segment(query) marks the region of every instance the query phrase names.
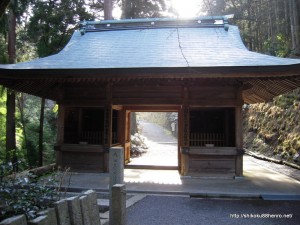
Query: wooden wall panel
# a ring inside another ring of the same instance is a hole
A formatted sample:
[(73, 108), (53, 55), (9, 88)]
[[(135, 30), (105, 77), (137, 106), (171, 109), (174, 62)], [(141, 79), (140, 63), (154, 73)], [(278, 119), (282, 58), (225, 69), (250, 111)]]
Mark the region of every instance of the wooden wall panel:
[(237, 90), (235, 87), (231, 87), (225, 86), (226, 87), (218, 86), (207, 86), (209, 87), (200, 86), (196, 87), (192, 86), (194, 87), (189, 87), (189, 100), (188, 98), (189, 105), (193, 106), (204, 107), (233, 107), (237, 105)]
[(103, 153), (94, 153), (88, 152), (90, 153), (80, 152), (63, 152), (62, 157), (62, 166), (63, 168), (67, 167), (71, 167), (71, 171), (84, 172), (86, 171), (91, 172), (102, 172), (104, 171), (103, 158)]
[(114, 104), (134, 105), (138, 105), (140, 104), (144, 105), (159, 104), (157, 105), (166, 104), (181, 104), (181, 86), (148, 86), (128, 86), (114, 87), (112, 95), (112, 100)]
[(235, 173), (235, 156), (228, 156), (198, 155), (190, 155), (189, 158), (189, 172), (211, 173), (231, 174), (230, 175)]
[(65, 105), (69, 105), (88, 106), (100, 106), (104, 104), (105, 102), (105, 95), (106, 97), (105, 91), (102, 87), (98, 87), (93, 86), (89, 87), (81, 87), (65, 88), (64, 93), (64, 97), (62, 101), (60, 102)]

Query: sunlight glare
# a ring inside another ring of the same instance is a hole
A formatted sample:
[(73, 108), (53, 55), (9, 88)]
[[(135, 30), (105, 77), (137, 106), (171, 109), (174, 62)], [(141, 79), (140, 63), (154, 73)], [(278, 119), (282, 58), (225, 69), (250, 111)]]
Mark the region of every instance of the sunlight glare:
[(181, 18), (185, 18), (198, 17), (201, 12), (201, 8), (202, 0), (171, 0), (172, 7), (177, 11), (179, 17)]

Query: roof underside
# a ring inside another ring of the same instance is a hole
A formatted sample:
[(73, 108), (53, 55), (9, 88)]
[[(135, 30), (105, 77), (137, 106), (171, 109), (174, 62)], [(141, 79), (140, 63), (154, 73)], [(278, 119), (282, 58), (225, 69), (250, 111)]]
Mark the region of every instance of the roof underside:
[[(83, 29), (75, 32), (67, 46), (58, 54), (28, 62), (11, 65), (0, 65), (0, 83), (10, 87), (28, 92), (31, 85), (36, 91), (37, 85), (33, 82), (47, 83), (52, 87), (57, 83), (71, 82), (75, 79), (79, 82), (95, 80), (104, 81), (111, 79), (146, 79), (157, 78), (162, 79), (167, 78), (194, 79), (198, 78), (213, 79), (236, 79), (244, 83), (244, 100), (249, 103), (267, 101), (276, 96), (296, 88), (300, 86), (300, 60), (280, 58), (261, 54), (248, 51), (241, 40), (238, 28), (234, 26), (228, 26), (225, 20), (211, 17), (208, 21), (208, 18), (182, 21), (178, 20), (156, 19), (116, 21), (102, 21), (97, 24), (87, 23)], [(27, 82), (32, 82), (32, 85), (26, 84), (28, 88), (19, 88)]]

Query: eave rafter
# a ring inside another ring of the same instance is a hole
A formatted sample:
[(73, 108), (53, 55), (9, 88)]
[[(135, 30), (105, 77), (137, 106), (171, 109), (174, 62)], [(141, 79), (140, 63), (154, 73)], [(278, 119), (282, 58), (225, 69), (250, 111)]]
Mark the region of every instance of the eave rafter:
[(124, 84), (133, 85), (154, 84), (152, 85), (167, 85), (170, 80), (175, 81), (179, 84), (183, 82), (188, 82), (190, 86), (205, 83), (211, 85), (217, 83), (225, 85), (238, 86), (243, 85), (243, 96), (244, 102), (249, 104), (269, 101), (276, 96), (286, 93), (300, 87), (300, 64), (285, 66), (247, 67), (220, 67), (198, 68), (144, 68), (110, 69), (76, 69), (62, 70), (58, 69), (26, 70), (11, 70), (4, 69), (0, 70), (0, 83), (12, 89), (23, 92), (56, 100), (59, 96), (65, 86), (88, 86), (93, 85), (104, 86), (108, 83), (112, 83), (116, 85)]

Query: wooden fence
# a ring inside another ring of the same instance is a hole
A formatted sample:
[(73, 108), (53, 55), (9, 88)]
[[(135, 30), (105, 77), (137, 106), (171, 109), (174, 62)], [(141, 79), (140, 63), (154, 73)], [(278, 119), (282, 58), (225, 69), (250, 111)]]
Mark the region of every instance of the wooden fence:
[(87, 142), (89, 144), (94, 144), (96, 145), (103, 144), (103, 132), (87, 131), (83, 132), (81, 132), (80, 135), (80, 141), (83, 142)]
[(221, 147), (225, 146), (225, 135), (222, 133), (190, 133), (190, 146), (205, 146), (208, 144), (213, 144), (214, 146)]
[(100, 217), (99, 212), (99, 208), (97, 204), (97, 196), (96, 192), (90, 190), (85, 192), (81, 195), (61, 200), (55, 203), (55, 206), (39, 213), (37, 218), (27, 221), (25, 215), (21, 215), (9, 218), (1, 222), (0, 225), (101, 225)]
[[(80, 133), (80, 142), (87, 142), (87, 144), (91, 144), (98, 145), (103, 144), (104, 133), (103, 132), (85, 131)], [(118, 133), (116, 132), (112, 132), (112, 143), (118, 143)]]

